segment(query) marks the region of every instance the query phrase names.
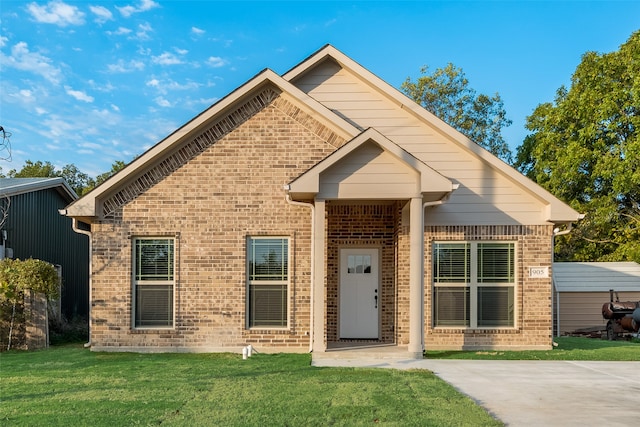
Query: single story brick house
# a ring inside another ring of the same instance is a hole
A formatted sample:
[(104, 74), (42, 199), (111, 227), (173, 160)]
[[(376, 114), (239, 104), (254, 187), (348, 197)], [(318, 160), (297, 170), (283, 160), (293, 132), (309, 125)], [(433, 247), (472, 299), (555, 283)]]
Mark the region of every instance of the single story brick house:
[(577, 212), (430, 113), (329, 44), (281, 76), (267, 68), (158, 143), (96, 189), (67, 207), (66, 215), (91, 227), (91, 346), (96, 351), (236, 351), (249, 344), (263, 352), (325, 352), (349, 344), (396, 346), (410, 357), (421, 357), (424, 349), (549, 349), (552, 345), (552, 246), (554, 229), (567, 230), (582, 216)]

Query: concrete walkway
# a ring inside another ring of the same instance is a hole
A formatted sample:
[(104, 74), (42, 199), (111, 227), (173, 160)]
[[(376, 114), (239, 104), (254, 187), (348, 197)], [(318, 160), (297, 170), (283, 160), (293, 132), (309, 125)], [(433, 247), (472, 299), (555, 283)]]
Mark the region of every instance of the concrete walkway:
[(404, 369), (428, 369), (463, 393), (469, 396), (496, 418), (510, 426), (640, 426), (640, 362), (527, 361), (412, 360), (373, 358), (313, 359), (313, 366), (369, 367)]

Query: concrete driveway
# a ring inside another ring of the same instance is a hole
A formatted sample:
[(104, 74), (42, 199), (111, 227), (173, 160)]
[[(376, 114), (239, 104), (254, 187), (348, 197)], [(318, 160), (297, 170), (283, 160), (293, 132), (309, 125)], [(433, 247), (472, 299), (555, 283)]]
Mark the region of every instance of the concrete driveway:
[(315, 366), (350, 366), (407, 369), (428, 369), (463, 393), (469, 396), (495, 417), (510, 426), (640, 426), (640, 362), (524, 361), (415, 360), (354, 359), (344, 360), (338, 359), (313, 362)]

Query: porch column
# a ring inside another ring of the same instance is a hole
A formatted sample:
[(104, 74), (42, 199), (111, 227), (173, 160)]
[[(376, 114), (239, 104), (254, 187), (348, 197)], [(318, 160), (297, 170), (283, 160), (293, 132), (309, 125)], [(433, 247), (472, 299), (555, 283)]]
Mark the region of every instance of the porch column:
[(314, 263), (314, 276), (312, 280), (313, 304), (313, 339), (312, 348), (314, 352), (326, 352), (325, 331), (326, 318), (325, 307), (325, 253), (326, 243), (325, 236), (326, 232), (325, 227), (325, 218), (326, 216), (324, 200), (316, 200), (313, 228), (313, 239), (314, 245), (313, 249)]
[(408, 351), (417, 358), (422, 357), (424, 346), (423, 334), (424, 322), (424, 234), (422, 197), (413, 197), (410, 203), (410, 293), (410, 303), (409, 344)]

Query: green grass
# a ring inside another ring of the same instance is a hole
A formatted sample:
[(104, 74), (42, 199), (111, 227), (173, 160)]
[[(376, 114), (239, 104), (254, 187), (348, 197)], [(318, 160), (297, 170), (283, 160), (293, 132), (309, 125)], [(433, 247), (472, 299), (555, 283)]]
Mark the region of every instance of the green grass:
[(559, 345), (548, 351), (426, 351), (426, 357), (436, 359), (463, 359), (486, 360), (580, 360), (603, 361), (640, 361), (640, 344), (637, 340), (629, 341), (610, 341), (599, 339), (572, 337), (558, 337), (553, 340)]
[(256, 355), (244, 361), (239, 354), (162, 354), (94, 353), (75, 345), (34, 352), (9, 352), (0, 354), (0, 424), (15, 426), (128, 426), (143, 425), (194, 426), (365, 426), (376, 425), (399, 426), (481, 426), (502, 425), (478, 406), (427, 370), (404, 371), (381, 369), (341, 368), (314, 368), (310, 366), (310, 355)]

